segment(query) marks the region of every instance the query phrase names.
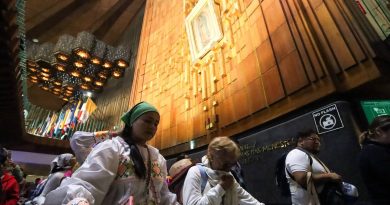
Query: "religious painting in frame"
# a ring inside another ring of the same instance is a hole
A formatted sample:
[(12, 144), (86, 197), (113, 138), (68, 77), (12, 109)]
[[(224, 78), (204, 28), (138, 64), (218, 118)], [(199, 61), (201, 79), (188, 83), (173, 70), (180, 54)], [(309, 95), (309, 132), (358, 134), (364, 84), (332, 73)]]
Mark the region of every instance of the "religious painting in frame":
[(198, 2), (188, 15), (185, 20), (186, 30), (188, 37), (190, 48), (191, 57), (193, 63), (204, 56), (223, 36), (221, 31), (216, 13), (214, 6), (214, 0), (199, 0)]

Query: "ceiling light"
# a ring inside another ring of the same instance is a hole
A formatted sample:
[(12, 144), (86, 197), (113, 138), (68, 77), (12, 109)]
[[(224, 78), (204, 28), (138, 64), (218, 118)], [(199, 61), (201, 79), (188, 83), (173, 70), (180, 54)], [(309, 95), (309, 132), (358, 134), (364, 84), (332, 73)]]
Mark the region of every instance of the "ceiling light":
[(45, 77), (50, 77), (50, 74), (48, 73), (41, 72), (40, 74)]
[(48, 77), (42, 76), (41, 79), (45, 81), (48, 81), (50, 79)]
[(116, 49), (115, 54), (116, 64), (121, 68), (125, 68), (129, 66), (130, 53), (130, 49), (123, 46), (118, 46)]
[(84, 59), (86, 59), (90, 58), (90, 55), (88, 51), (92, 50), (92, 49), (94, 46), (95, 42), (95, 38), (92, 34), (85, 31), (79, 33), (78, 34), (74, 42), (74, 45), (73, 52), (80, 57)]
[(103, 82), (99, 81), (95, 81), (95, 85), (99, 86), (103, 86)]
[(92, 58), (91, 62), (96, 65), (100, 65), (101, 64), (101, 60), (96, 57)]
[[(109, 77), (118, 78), (124, 76), (124, 68), (128, 67), (130, 56), (130, 48), (122, 46), (115, 47), (108, 45), (101, 41), (95, 38), (93, 34), (84, 31), (77, 34), (77, 38), (69, 35), (61, 35), (55, 44), (50, 43), (38, 44), (26, 40), (27, 54), (28, 75), (34, 74), (35, 72), (42, 71), (49, 74), (40, 74), (34, 79), (28, 78), (37, 82), (47, 81), (51, 82), (53, 86), (59, 86), (64, 85), (74, 87), (73, 93), (68, 100), (78, 100), (81, 93), (81, 85), (84, 84), (88, 85), (89, 89), (100, 91)], [(93, 81), (97, 78), (97, 84)], [(50, 88), (51, 92), (57, 92)]]
[(55, 66), (57, 70), (61, 72), (65, 72), (66, 70), (65, 66), (60, 64), (56, 64)]
[(128, 66), (126, 62), (122, 60), (119, 60), (117, 64), (119, 66), (117, 67), (124, 68)]
[(86, 84), (82, 84), (80, 87), (84, 90), (88, 90), (91, 88)]
[(112, 76), (115, 78), (119, 78), (122, 77), (122, 71), (118, 69), (117, 69), (112, 72)]
[(75, 64), (74, 65), (78, 68), (83, 68), (85, 65), (86, 64), (81, 61), (77, 61), (73, 63)]
[(104, 62), (104, 64), (102, 66), (107, 69), (111, 68), (112, 67), (111, 63), (107, 62)]
[(32, 72), (37, 72), (37, 69), (34, 67), (29, 67), (28, 69)]
[(48, 68), (41, 68), (42, 71), (48, 73), (50, 72), (50, 69)]
[(80, 78), (80, 74), (81, 75), (79, 71), (75, 70), (76, 71), (72, 71), (71, 74), (73, 76), (78, 78), (79, 76)]
[(92, 78), (88, 76), (85, 76), (83, 79), (85, 80), (83, 81), (90, 82), (92, 81)]
[(58, 80), (54, 80), (56, 81), (53, 81), (53, 84), (57, 86), (61, 86), (62, 83)]

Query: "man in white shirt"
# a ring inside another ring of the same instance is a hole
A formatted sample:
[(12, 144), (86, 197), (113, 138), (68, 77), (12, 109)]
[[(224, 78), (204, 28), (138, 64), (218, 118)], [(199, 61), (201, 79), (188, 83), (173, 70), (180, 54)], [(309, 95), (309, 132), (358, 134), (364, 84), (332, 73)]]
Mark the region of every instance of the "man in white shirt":
[[(298, 133), (296, 139), (297, 143), (297, 147), (288, 153), (285, 163), (286, 169), (286, 176), (290, 186), (292, 205), (302, 205), (319, 204), (319, 202), (316, 193), (320, 193), (322, 190), (325, 182), (341, 182), (341, 176), (335, 173), (330, 172), (326, 167), (315, 155), (319, 153), (321, 143), (320, 142), (320, 138), (314, 130), (310, 130)], [(314, 188), (315, 193), (310, 192), (310, 187), (314, 183)]]

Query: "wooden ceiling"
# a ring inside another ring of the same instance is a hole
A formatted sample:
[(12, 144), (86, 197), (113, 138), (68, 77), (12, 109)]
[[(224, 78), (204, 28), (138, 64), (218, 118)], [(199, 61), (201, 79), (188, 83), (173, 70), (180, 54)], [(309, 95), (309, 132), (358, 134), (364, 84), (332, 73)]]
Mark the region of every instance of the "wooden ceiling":
[[(26, 3), (26, 38), (29, 40), (37, 39), (41, 45), (41, 43), (49, 42), (56, 43), (59, 37), (64, 34), (75, 36), (82, 31), (87, 31), (94, 34), (96, 38), (116, 47), (118, 42), (125, 33), (126, 28), (131, 24), (133, 18), (137, 13), (143, 7), (145, 0), (28, 0)], [(59, 110), (65, 102), (61, 100), (56, 96), (48, 92), (42, 90), (36, 85), (28, 84), (28, 97), (31, 103), (52, 110)]]
[[(34, 38), (39, 40), (39, 43), (50, 42), (56, 42), (59, 36), (65, 34), (75, 35), (79, 32), (85, 30), (91, 32), (99, 39), (107, 43), (115, 46), (131, 23), (133, 18), (144, 6), (145, 0), (31, 0), (26, 1), (26, 39), (31, 40)], [(19, 60), (18, 55), (19, 49), (18, 27), (16, 23), (16, 0), (0, 0), (1, 9), (0, 18), (0, 121), (1, 134), (0, 139), (1, 144), (11, 149), (37, 152), (52, 153), (60, 153), (65, 151), (69, 151), (69, 146), (52, 139), (32, 136), (25, 132), (24, 125), (22, 98), (22, 90), (21, 71), (18, 66)], [(63, 102), (56, 97), (28, 84), (28, 98), (33, 104), (40, 105), (49, 109), (56, 110), (60, 109)]]

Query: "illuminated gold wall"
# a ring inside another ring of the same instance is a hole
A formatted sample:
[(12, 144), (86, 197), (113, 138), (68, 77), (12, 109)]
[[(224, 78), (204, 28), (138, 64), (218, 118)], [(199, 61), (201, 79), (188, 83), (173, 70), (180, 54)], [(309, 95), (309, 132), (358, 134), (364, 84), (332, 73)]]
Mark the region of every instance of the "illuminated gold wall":
[(198, 64), (192, 64), (189, 53), (189, 47), (184, 20), (186, 16), (195, 5), (196, 0), (147, 0), (146, 7), (130, 103), (132, 105), (142, 100), (147, 101), (155, 105), (161, 111), (161, 121), (157, 135), (150, 143), (168, 154), (189, 149), (188, 141), (195, 139), (196, 147), (205, 144), (215, 135), (233, 135), (275, 118), (337, 91), (345, 91), (378, 77), (379, 73), (373, 60), (375, 56), (363, 31), (359, 29), (351, 11), (352, 7), (339, 0), (214, 0), (224, 37)]

